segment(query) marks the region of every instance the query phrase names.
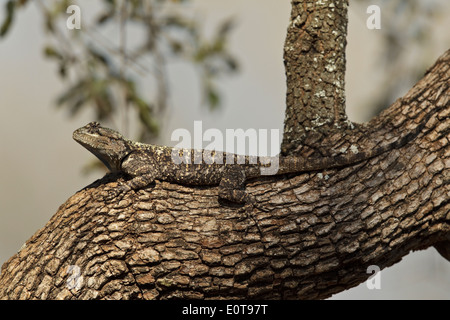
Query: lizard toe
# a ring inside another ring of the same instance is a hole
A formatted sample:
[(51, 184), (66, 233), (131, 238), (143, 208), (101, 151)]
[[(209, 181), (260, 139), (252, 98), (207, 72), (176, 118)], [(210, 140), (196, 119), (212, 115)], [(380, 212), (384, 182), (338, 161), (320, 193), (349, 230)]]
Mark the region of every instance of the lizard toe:
[(105, 199), (106, 201), (111, 202), (116, 202), (120, 201), (129, 190), (131, 190), (131, 189), (128, 185), (124, 184), (122, 184), (113, 189), (108, 190), (108, 194)]

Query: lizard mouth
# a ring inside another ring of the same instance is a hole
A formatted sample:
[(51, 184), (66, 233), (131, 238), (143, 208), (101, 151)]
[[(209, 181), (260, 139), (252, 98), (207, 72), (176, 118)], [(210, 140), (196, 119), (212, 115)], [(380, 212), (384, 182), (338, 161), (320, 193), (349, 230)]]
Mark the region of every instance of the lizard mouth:
[(97, 141), (97, 143), (99, 142), (102, 137), (99, 130), (100, 126), (101, 125), (97, 122), (91, 122), (85, 126), (78, 129), (73, 132), (73, 139), (84, 146), (85, 147), (92, 145), (92, 142)]
[(78, 129), (73, 132), (73, 139), (89, 151), (105, 164), (106, 167), (112, 172), (120, 170), (120, 164), (122, 159), (129, 151), (126, 146), (126, 142), (122, 135), (112, 129), (102, 128), (98, 122), (92, 122)]

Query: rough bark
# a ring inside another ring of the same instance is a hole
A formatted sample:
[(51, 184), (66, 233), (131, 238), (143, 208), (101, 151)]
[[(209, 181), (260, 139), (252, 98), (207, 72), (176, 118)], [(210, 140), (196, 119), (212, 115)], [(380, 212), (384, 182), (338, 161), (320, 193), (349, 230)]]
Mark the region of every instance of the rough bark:
[[(270, 212), (220, 205), (217, 200), (217, 188), (188, 187), (161, 182), (153, 188), (127, 193), (119, 203), (105, 203), (104, 198), (118, 183), (109, 176), (78, 192), (66, 202), (43, 228), (27, 241), (23, 248), (3, 265), (0, 278), (0, 299), (118, 299), (213, 298), (324, 298), (360, 283), (367, 278), (366, 269), (370, 264), (384, 268), (397, 262), (412, 250), (423, 249), (436, 244), (442, 253), (450, 247), (443, 244), (450, 239), (450, 149), (449, 145), (450, 117), (449, 97), (450, 49), (437, 62), (429, 72), (408, 94), (370, 123), (385, 137), (391, 131), (391, 140), (426, 121), (423, 132), (407, 145), (370, 160), (341, 169), (305, 173), (288, 177), (272, 177), (250, 183), (246, 189)], [(78, 289), (67, 282), (73, 274), (70, 265), (79, 267), (82, 278)]]
[(284, 59), (287, 82), (286, 108), (283, 141), (280, 149), (284, 155), (298, 153), (304, 154), (304, 151), (297, 150), (298, 146), (307, 144), (314, 145), (319, 141), (336, 132), (342, 133), (353, 127), (345, 112), (345, 56), (348, 18), (347, 13), (348, 0), (320, 1), (311, 0), (301, 1), (293, 1), (290, 21), (284, 48)]
[(407, 144), (371, 159), (347, 167), (283, 176), (262, 178), (248, 183), (247, 190), (267, 212), (254, 207), (242, 207), (218, 203), (217, 187), (192, 187), (160, 182), (152, 188), (128, 193), (119, 201), (106, 202), (108, 191), (122, 181), (122, 177), (108, 176), (78, 192), (64, 203), (47, 224), (27, 241), (21, 249), (2, 266), (0, 277), (0, 299), (156, 299), (179, 298), (236, 298), (307, 299), (323, 298), (357, 285), (367, 279), (367, 266), (377, 265), (382, 269), (395, 263), (411, 251), (435, 246), (442, 255), (450, 260), (450, 148), (449, 143), (450, 121), (450, 49), (406, 95), (369, 123), (338, 131), (324, 138), (319, 148), (310, 136), (298, 150), (310, 156), (332, 155), (367, 150), (395, 141), (420, 127), (422, 131)]

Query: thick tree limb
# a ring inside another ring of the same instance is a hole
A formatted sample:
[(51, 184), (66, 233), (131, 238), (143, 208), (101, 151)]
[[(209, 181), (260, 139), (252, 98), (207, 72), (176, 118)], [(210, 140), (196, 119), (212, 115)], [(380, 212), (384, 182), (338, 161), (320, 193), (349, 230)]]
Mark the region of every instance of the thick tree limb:
[[(247, 189), (269, 212), (224, 206), (217, 202), (217, 188), (195, 188), (159, 182), (154, 188), (129, 193), (118, 203), (105, 203), (104, 196), (119, 183), (107, 177), (78, 192), (65, 203), (45, 226), (26, 242), (25, 246), (2, 266), (0, 278), (0, 299), (88, 299), (237, 298), (265, 298), (302, 299), (324, 298), (358, 284), (367, 278), (366, 269), (370, 264), (384, 268), (397, 262), (410, 251), (437, 245), (440, 252), (448, 252), (450, 236), (450, 163), (449, 50), (440, 58), (423, 79), (401, 100), (369, 124), (384, 137), (397, 138), (397, 132), (406, 132), (425, 122), (423, 132), (406, 146), (361, 163), (341, 169), (306, 173), (290, 177), (269, 178), (251, 183)], [(79, 270), (82, 277), (78, 287), (66, 282), (74, 277), (73, 270)]]
[[(300, 76), (288, 74), (288, 100), (283, 147), (284, 153), (299, 153), (306, 158), (340, 156), (350, 152), (361, 154), (362, 160), (366, 151), (407, 139), (407, 143), (373, 158), (342, 168), (255, 180), (247, 185), (247, 192), (258, 200), (258, 207), (241, 207), (218, 203), (217, 187), (189, 187), (162, 182), (144, 190), (127, 192), (120, 201), (108, 202), (109, 190), (115, 188), (124, 178), (108, 176), (78, 192), (64, 203), (47, 224), (27, 241), (20, 251), (2, 266), (0, 277), (0, 299), (155, 299), (178, 298), (238, 298), (308, 299), (323, 298), (359, 284), (367, 278), (367, 266), (377, 265), (382, 269), (395, 263), (411, 251), (435, 246), (442, 255), (450, 260), (450, 148), (449, 143), (450, 121), (450, 50), (443, 54), (425, 76), (406, 95), (369, 123), (361, 125), (348, 123), (343, 112), (343, 90), (337, 90), (335, 95), (327, 94), (343, 84), (344, 60), (343, 51), (339, 49), (334, 61), (337, 68), (335, 81), (324, 81), (325, 96), (314, 100), (306, 99), (308, 83), (302, 76), (302, 65), (319, 61), (317, 72), (321, 72), (333, 55), (328, 51), (319, 31), (313, 24), (333, 7), (311, 6), (315, 1), (292, 1), (293, 11), (290, 28), (297, 36), (288, 35), (286, 43), (298, 46), (312, 34), (311, 44), (304, 61), (286, 53), (286, 61)], [(346, 23), (346, 1), (335, 1), (337, 17), (331, 20)], [(334, 40), (345, 46), (344, 27)], [(316, 110), (326, 122), (313, 121)], [(295, 94), (297, 85), (302, 93)]]

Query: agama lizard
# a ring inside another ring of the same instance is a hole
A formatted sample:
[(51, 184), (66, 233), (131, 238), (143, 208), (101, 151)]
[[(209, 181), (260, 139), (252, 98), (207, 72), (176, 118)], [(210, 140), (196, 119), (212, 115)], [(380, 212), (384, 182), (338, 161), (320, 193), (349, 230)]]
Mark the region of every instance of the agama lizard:
[[(111, 129), (103, 127), (97, 122), (92, 122), (74, 131), (73, 138), (102, 161), (112, 173), (123, 173), (132, 178), (124, 184), (119, 186), (113, 193), (113, 197), (130, 189), (137, 190), (147, 186), (156, 180), (160, 180), (187, 185), (219, 185), (219, 198), (236, 203), (246, 203), (250, 199), (247, 195), (244, 188), (247, 180), (265, 175), (277, 175), (322, 170), (350, 165), (374, 157), (394, 148), (399, 147), (408, 142), (421, 131), (427, 121), (424, 123), (405, 136), (393, 142), (367, 152), (345, 154), (334, 157), (325, 157), (311, 159), (293, 156), (270, 158), (255, 158), (228, 153), (211, 151), (206, 153), (212, 156), (211, 161), (198, 161), (198, 156), (204, 155), (203, 150), (184, 150), (167, 147), (136, 142), (126, 139), (119, 133)], [(273, 160), (276, 160), (276, 166), (273, 166)]]

